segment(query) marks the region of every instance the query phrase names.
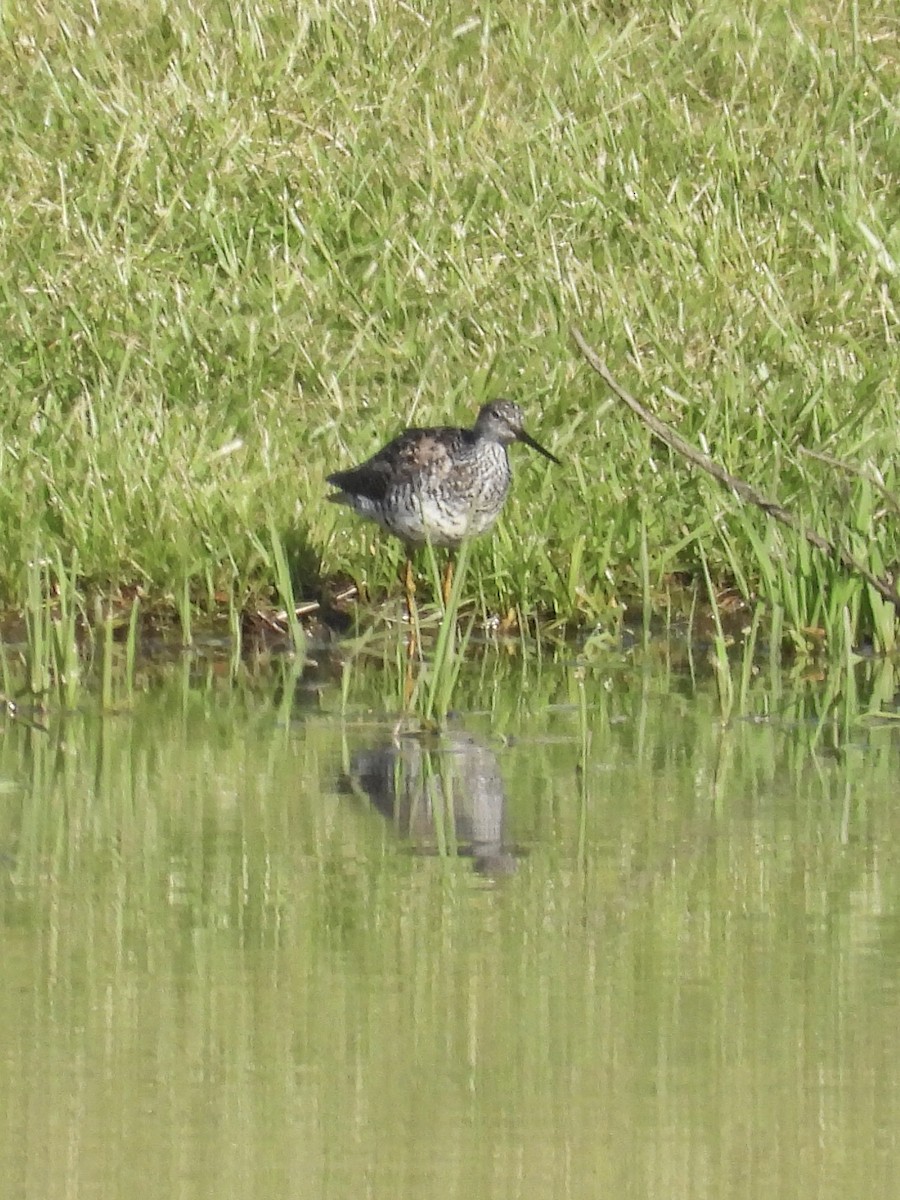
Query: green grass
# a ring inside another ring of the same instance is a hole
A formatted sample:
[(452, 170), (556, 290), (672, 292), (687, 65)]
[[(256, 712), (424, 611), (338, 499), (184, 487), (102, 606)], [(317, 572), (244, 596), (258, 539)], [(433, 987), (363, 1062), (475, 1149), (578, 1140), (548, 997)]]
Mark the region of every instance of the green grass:
[[(376, 596), (395, 590), (402, 549), (323, 500), (327, 471), (365, 457), (404, 424), (469, 420), (484, 397), (510, 393), (527, 405), (532, 431), (565, 461), (560, 470), (521, 450), (512, 497), (497, 532), (473, 546), (468, 583), (489, 607), (590, 623), (617, 619), (619, 602), (666, 613), (673, 579), (730, 584), (766, 601), (790, 638), (820, 626), (830, 639), (893, 645), (897, 618), (845, 571), (660, 450), (580, 362), (567, 333), (577, 323), (623, 383), (691, 441), (882, 574), (900, 563), (900, 523), (871, 480), (897, 495), (900, 238), (895, 187), (900, 165), (898, 22), (893, 2), (590, 4), (329, 3), (24, 0), (3, 6), (0, 28), (0, 605), (26, 608), (36, 559), (75, 569), (82, 604), (139, 586), (146, 609), (237, 608), (291, 587), (298, 602), (317, 591), (322, 576), (353, 575)], [(862, 473), (839, 471), (803, 451), (822, 452)]]

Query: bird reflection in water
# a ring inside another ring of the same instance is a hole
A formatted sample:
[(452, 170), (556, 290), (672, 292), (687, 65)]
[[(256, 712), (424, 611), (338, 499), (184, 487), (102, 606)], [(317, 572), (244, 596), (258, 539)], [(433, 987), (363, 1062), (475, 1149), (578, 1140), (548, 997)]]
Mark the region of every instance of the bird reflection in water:
[(494, 877), (514, 872), (517, 860), (504, 841), (505, 791), (496, 754), (462, 731), (442, 734), (401, 734), (379, 747), (357, 751), (352, 755), (347, 782), (354, 793), (366, 797), (394, 826), (399, 837), (409, 840), (418, 853), (471, 857), (478, 872)]

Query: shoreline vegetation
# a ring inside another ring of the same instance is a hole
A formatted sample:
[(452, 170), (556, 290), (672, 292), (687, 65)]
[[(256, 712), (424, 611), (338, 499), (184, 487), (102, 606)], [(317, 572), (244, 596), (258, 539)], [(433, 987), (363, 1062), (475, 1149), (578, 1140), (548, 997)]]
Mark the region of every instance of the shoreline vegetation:
[[(363, 459), (406, 425), (469, 424), (483, 400), (508, 394), (524, 406), (532, 433), (564, 462), (553, 474), (515, 455), (512, 493), (495, 532), (471, 544), (463, 602), (486, 619), (587, 630), (618, 627), (625, 607), (646, 628), (702, 606), (719, 623), (729, 605), (770, 614), (772, 635), (798, 651), (895, 650), (900, 559), (900, 252), (897, 16), (893, 4), (675, 2), (661, 5), (497, 3), (483, 9), (402, 2), (292, 5), (275, 0), (8, 4), (0, 24), (0, 540), (0, 610), (32, 640), (90, 628), (134, 642), (135, 621), (177, 622), (184, 640), (209, 617), (235, 632), (284, 606), (301, 614), (287, 623), (295, 642), (309, 605), (346, 611), (351, 582), (374, 603), (399, 596), (400, 545), (325, 503), (327, 473)], [(572, 344), (574, 327), (628, 396), (724, 473), (722, 487), (624, 409)], [(733, 488), (735, 480), (792, 518), (785, 526)], [(432, 602), (431, 573), (423, 569), (418, 598)]]

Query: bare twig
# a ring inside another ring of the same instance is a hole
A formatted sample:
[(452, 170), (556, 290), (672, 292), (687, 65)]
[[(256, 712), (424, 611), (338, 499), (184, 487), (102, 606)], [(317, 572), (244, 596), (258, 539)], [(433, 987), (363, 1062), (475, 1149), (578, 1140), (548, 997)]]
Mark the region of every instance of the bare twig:
[(883, 482), (870, 473), (855, 465), (822, 452), (802, 446), (797, 447), (801, 453), (845, 473), (863, 480), (875, 489), (885, 502), (896, 514), (900, 515), (900, 500), (885, 486)]
[(847, 569), (860, 576), (900, 613), (900, 594), (888, 580), (879, 578), (845, 549), (804, 525), (788, 510), (779, 503), (764, 496), (749, 484), (733, 475), (706, 455), (693, 447), (668, 425), (646, 409), (618, 383), (578, 329), (573, 327), (572, 335), (581, 353), (591, 368), (599, 375), (618, 398), (631, 409), (658, 439), (692, 464), (707, 473), (733, 492), (742, 500), (760, 509), (777, 521), (795, 530), (817, 549), (839, 560)]

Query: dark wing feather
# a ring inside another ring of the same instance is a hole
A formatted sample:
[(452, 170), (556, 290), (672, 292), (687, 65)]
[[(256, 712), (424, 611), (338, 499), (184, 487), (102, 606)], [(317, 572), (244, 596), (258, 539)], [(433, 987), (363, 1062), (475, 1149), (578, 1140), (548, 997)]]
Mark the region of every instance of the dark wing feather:
[(364, 497), (376, 503), (383, 501), (390, 488), (414, 485), (425, 476), (436, 482), (445, 478), (452, 472), (454, 462), (452, 454), (454, 447), (473, 439), (469, 430), (451, 428), (432, 428), (428, 429), (408, 429), (365, 462), (356, 467), (330, 474), (326, 481), (350, 495)]

